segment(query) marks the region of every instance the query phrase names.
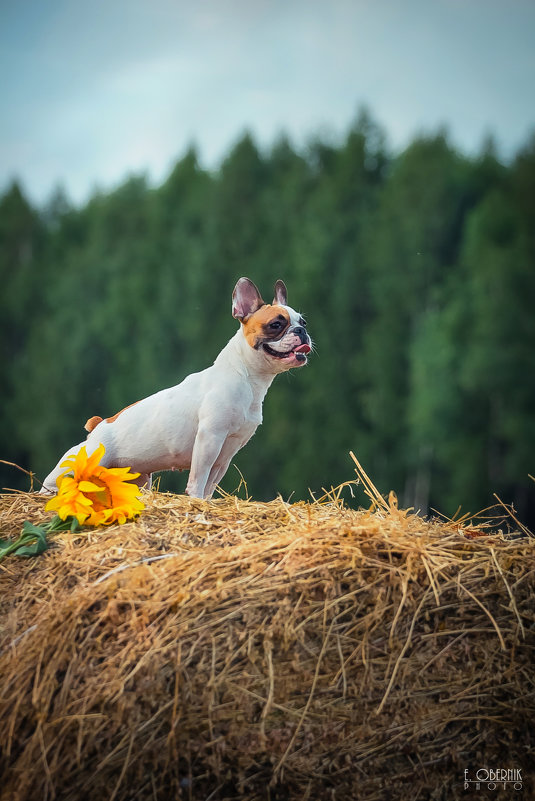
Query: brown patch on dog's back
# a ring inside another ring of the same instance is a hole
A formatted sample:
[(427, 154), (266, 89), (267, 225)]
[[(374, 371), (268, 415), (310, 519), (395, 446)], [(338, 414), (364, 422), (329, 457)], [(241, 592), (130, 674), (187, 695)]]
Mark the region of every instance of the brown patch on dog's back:
[[(99, 416), (93, 416), (87, 420), (84, 427), (88, 432), (92, 432), (96, 427), (99, 423), (103, 421), (103, 418)], [(130, 408), (138, 403), (138, 401), (124, 408), (114, 415), (105, 419), (105, 422), (109, 423), (113, 423), (126, 409)]]
[(106, 418), (106, 422), (109, 423), (113, 423), (119, 416), (121, 414), (129, 408), (130, 408), (138, 403), (139, 402), (135, 402), (125, 407), (113, 416), (108, 418)]
[[(257, 311), (251, 315), (242, 323), (245, 336), (248, 342), (253, 348), (257, 348), (260, 342), (267, 339), (279, 339), (290, 323), (290, 319), (288, 311), (283, 306), (266, 304)], [(278, 319), (284, 323), (284, 328), (278, 330), (274, 332), (270, 332), (269, 325)]]

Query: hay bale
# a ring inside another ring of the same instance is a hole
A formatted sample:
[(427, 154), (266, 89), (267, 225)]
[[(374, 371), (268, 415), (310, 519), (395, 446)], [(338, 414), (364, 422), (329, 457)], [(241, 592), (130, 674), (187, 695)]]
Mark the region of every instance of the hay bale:
[[(57, 534), (54, 548), (36, 559), (9, 558), (0, 563), (0, 744), (1, 800), (6, 801), (101, 799), (368, 799), (455, 799), (464, 797), (464, 771), (501, 767), (521, 770), (525, 797), (533, 797), (534, 642), (534, 541), (467, 527), (454, 523), (428, 522), (382, 502), (374, 511), (350, 510), (335, 492), (316, 503), (255, 503), (231, 497), (209, 502), (148, 492), (146, 510), (137, 522), (75, 535)], [(41, 497), (31, 494), (1, 495), (1, 533), (16, 536), (25, 518), (37, 523), (46, 518)], [(513, 791), (496, 788), (491, 797), (511, 797)]]

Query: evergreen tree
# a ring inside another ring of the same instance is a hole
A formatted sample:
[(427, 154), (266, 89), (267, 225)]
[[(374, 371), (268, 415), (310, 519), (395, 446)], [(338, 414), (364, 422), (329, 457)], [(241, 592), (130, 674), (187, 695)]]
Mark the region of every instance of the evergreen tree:
[[(45, 233), (39, 217), (27, 201), (19, 184), (15, 182), (0, 199), (0, 356), (2, 367), (0, 406), (0, 458), (17, 463), (22, 467), (29, 467), (31, 463), (31, 454), (26, 444), (18, 435), (19, 429), (17, 387), (22, 384), (25, 393), (33, 394), (34, 404), (40, 405), (41, 401), (38, 385), (32, 383), (30, 377), (24, 374), (24, 357), (30, 332), (39, 322), (44, 279), (38, 267), (43, 246)], [(0, 464), (0, 486), (19, 486), (23, 481), (22, 475), (13, 475), (13, 471)]]
[(378, 212), (371, 226), (372, 238), (369, 250), (372, 318), (366, 332), (363, 365), (369, 386), (363, 397), (369, 425), (370, 439), (366, 455), (367, 464), (381, 486), (390, 486), (403, 493), (404, 503), (414, 504), (414, 484), (429, 480), (416, 477), (415, 472), (429, 460), (428, 444), (413, 451), (409, 425), (418, 422), (409, 412), (411, 351), (424, 315), (429, 314), (436, 303), (437, 294), (448, 280), (455, 283), (456, 264), (461, 243), (463, 222), (467, 207), (470, 164), (453, 150), (441, 134), (434, 138), (417, 140), (393, 163), (388, 180), (384, 185)]

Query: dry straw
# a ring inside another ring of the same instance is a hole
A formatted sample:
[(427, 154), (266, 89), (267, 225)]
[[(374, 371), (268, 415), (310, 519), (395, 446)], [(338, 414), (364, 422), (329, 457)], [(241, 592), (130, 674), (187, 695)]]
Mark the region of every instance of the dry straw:
[[(54, 548), (36, 559), (6, 558), (0, 565), (0, 764), (2, 801), (224, 799), (367, 799), (465, 799), (464, 774), (497, 767), (521, 770), (523, 791), (497, 786), (492, 798), (534, 797), (535, 546), (533, 538), (511, 536), (468, 521), (428, 521), (399, 509), (392, 495), (387, 503), (357, 464), (373, 506), (366, 511), (346, 507), (340, 488), (311, 503), (258, 503), (229, 496), (209, 503), (163, 493), (146, 493), (147, 509), (137, 522), (84, 533), (56, 535)], [(44, 501), (33, 493), (1, 495), (1, 535), (16, 536), (24, 520), (42, 522)]]

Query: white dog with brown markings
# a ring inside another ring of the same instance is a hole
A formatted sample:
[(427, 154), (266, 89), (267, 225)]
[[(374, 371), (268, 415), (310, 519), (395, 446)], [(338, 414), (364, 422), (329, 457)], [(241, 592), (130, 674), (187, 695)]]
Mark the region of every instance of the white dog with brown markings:
[(305, 365), (312, 346), (304, 318), (287, 304), (287, 291), (283, 280), (276, 281), (273, 303), (266, 305), (253, 281), (243, 277), (238, 280), (233, 293), (232, 315), (240, 321), (240, 327), (209, 368), (188, 376), (178, 385), (163, 390), (131, 405), (110, 418), (92, 417), (86, 422), (87, 440), (68, 450), (45, 480), (42, 492), (53, 493), (57, 491), (56, 480), (64, 471), (60, 464), (85, 445), (89, 456), (101, 443), (106, 448), (101, 464), (107, 467), (130, 467), (141, 474), (136, 483), (150, 487), (153, 471), (190, 469), (186, 492), (192, 497), (209, 498), (226, 472), (233, 457), (251, 438), (262, 421), (262, 402), (275, 376), (292, 368)]

